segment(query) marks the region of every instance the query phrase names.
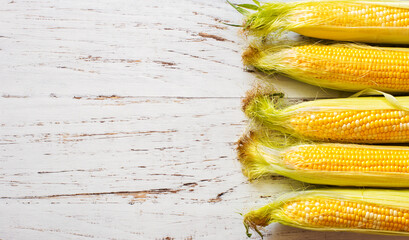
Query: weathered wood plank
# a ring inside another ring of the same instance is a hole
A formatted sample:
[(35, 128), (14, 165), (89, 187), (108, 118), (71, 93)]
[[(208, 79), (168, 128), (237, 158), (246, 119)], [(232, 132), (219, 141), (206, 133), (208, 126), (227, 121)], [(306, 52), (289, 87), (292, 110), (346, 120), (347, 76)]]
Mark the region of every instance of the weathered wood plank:
[[(2, 111), (0, 144), (4, 150), (1, 154), (2, 163), (1, 170), (6, 183), (1, 187), (4, 197), (40, 197), (44, 195), (54, 195), (119, 191), (159, 189), (167, 188), (176, 190), (184, 184), (202, 180), (206, 186), (206, 181), (224, 181), (226, 171), (239, 172), (233, 160), (235, 155), (233, 143), (244, 126), (244, 118), (238, 107), (239, 99), (119, 98), (95, 99), (41, 98), (3, 99), (0, 103)], [(218, 194), (214, 192), (209, 198)]]

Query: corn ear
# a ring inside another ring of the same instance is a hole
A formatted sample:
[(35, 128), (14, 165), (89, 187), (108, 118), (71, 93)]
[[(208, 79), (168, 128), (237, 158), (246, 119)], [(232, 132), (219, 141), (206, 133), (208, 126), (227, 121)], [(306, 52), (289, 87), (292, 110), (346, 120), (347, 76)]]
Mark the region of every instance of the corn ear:
[[(245, 16), (244, 29), (255, 35), (264, 36), (271, 34), (278, 35), (285, 31), (293, 31), (306, 36), (324, 39), (375, 43), (409, 44), (409, 3), (405, 1), (382, 1), (378, 0), (370, 1), (348, 0), (328, 0), (324, 1), (315, 1), (281, 2), (275, 1), (258, 5), (253, 5), (250, 7), (242, 4), (234, 7)], [(250, 11), (243, 9), (248, 8)]]
[(409, 147), (393, 146), (383, 146), (348, 144), (314, 143), (296, 143), (277, 135), (265, 133), (250, 132), (242, 137), (239, 141), (238, 149), (239, 159), (242, 164), (243, 174), (247, 176), (250, 180), (278, 174), (304, 182), (315, 184), (346, 186), (391, 187), (409, 187)]
[(409, 78), (409, 50), (404, 48), (396, 48), (374, 47), (366, 45), (348, 44), (340, 44), (326, 45), (309, 43), (298, 46), (289, 46), (277, 45), (268, 47), (252, 44), (242, 55), (244, 64), (251, 65), (260, 70), (269, 74), (274, 73), (280, 73), (300, 81), (317, 86), (333, 89), (354, 92), (365, 89), (370, 88), (388, 92), (409, 92), (409, 84), (407, 80)]
[(244, 223), (247, 230), (250, 228), (259, 232), (258, 227), (263, 227), (275, 222), (290, 226), (311, 230), (324, 231), (346, 231), (364, 233), (394, 235), (409, 236), (409, 190), (390, 190), (370, 189), (366, 190), (356, 189), (324, 189), (322, 190), (313, 190), (296, 192), (284, 195), (271, 203), (257, 210), (251, 211), (244, 216)]
[(286, 134), (305, 140), (332, 142), (363, 143), (400, 143), (409, 142), (409, 111), (407, 111), (409, 106), (409, 97), (397, 97), (395, 98), (390, 95), (384, 94), (388, 97), (364, 97), (354, 98), (318, 100), (306, 102), (283, 108), (280, 108), (279, 103), (271, 94), (257, 94), (257, 89), (252, 91), (243, 102), (243, 109), (246, 115), (255, 122), (271, 130), (276, 130)]

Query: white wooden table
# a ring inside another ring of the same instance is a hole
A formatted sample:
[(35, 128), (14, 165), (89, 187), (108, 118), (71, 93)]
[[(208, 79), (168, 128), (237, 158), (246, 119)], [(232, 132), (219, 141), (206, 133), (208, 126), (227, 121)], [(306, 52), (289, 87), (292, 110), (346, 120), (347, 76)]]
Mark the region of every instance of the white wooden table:
[[(239, 213), (264, 204), (277, 195), (303, 186), (299, 183), (281, 177), (250, 183), (242, 175), (236, 156), (234, 144), (246, 127), (246, 120), (240, 109), (241, 99), (257, 75), (244, 70), (239, 56), (246, 43), (238, 34), (238, 29), (224, 26), (221, 22), (239, 23), (242, 17), (222, 0), (114, 0), (63, 1), (49, 0), (1, 0), (0, 6), (0, 239), (246, 239), (242, 218)], [(308, 231), (273, 224), (265, 229), (266, 239), (394, 239), (398, 238), (347, 233), (324, 233)], [(335, 97), (341, 93), (325, 91), (281, 77), (276, 82), (278, 88), (294, 98)]]

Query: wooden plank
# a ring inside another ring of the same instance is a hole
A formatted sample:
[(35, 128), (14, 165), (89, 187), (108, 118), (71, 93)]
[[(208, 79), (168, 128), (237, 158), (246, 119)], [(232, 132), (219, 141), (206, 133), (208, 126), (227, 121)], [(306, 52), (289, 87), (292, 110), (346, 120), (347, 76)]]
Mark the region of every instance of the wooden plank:
[(101, 100), (83, 98), (79, 99), (67, 98), (36, 98), (4, 99), (0, 102), (3, 116), (1, 122), (2, 166), (3, 176), (8, 181), (2, 188), (7, 197), (40, 197), (44, 195), (59, 195), (63, 194), (158, 189), (164, 188), (175, 189), (186, 183), (212, 178), (221, 180), (227, 177), (222, 175), (226, 170), (238, 172), (232, 160), (235, 156), (233, 143), (244, 127), (244, 118), (239, 109), (239, 99), (133, 98), (108, 98)]

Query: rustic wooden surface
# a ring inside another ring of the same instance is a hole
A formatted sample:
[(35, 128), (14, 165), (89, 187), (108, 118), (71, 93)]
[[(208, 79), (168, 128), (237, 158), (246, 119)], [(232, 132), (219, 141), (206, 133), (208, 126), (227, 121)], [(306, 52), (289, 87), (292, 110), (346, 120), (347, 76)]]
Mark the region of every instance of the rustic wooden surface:
[[(222, 22), (238, 23), (242, 17), (222, 0), (158, 0), (150, 1), (134, 0), (99, 1), (5, 0), (0, 2), (0, 154), (0, 239), (246, 239), (240, 213), (264, 204), (277, 195), (304, 187), (300, 183), (279, 177), (250, 184), (242, 175), (236, 157), (234, 143), (246, 127), (246, 120), (240, 109), (241, 98), (257, 76), (244, 70), (239, 56), (246, 43), (235, 28), (224, 26)], [(264, 230), (268, 239), (399, 239), (394, 237), (370, 236), (348, 233), (324, 233), (308, 231), (273, 224)], [(275, 81), (278, 88), (294, 98), (336, 97), (341, 95), (333, 91), (326, 91), (280, 77)]]

